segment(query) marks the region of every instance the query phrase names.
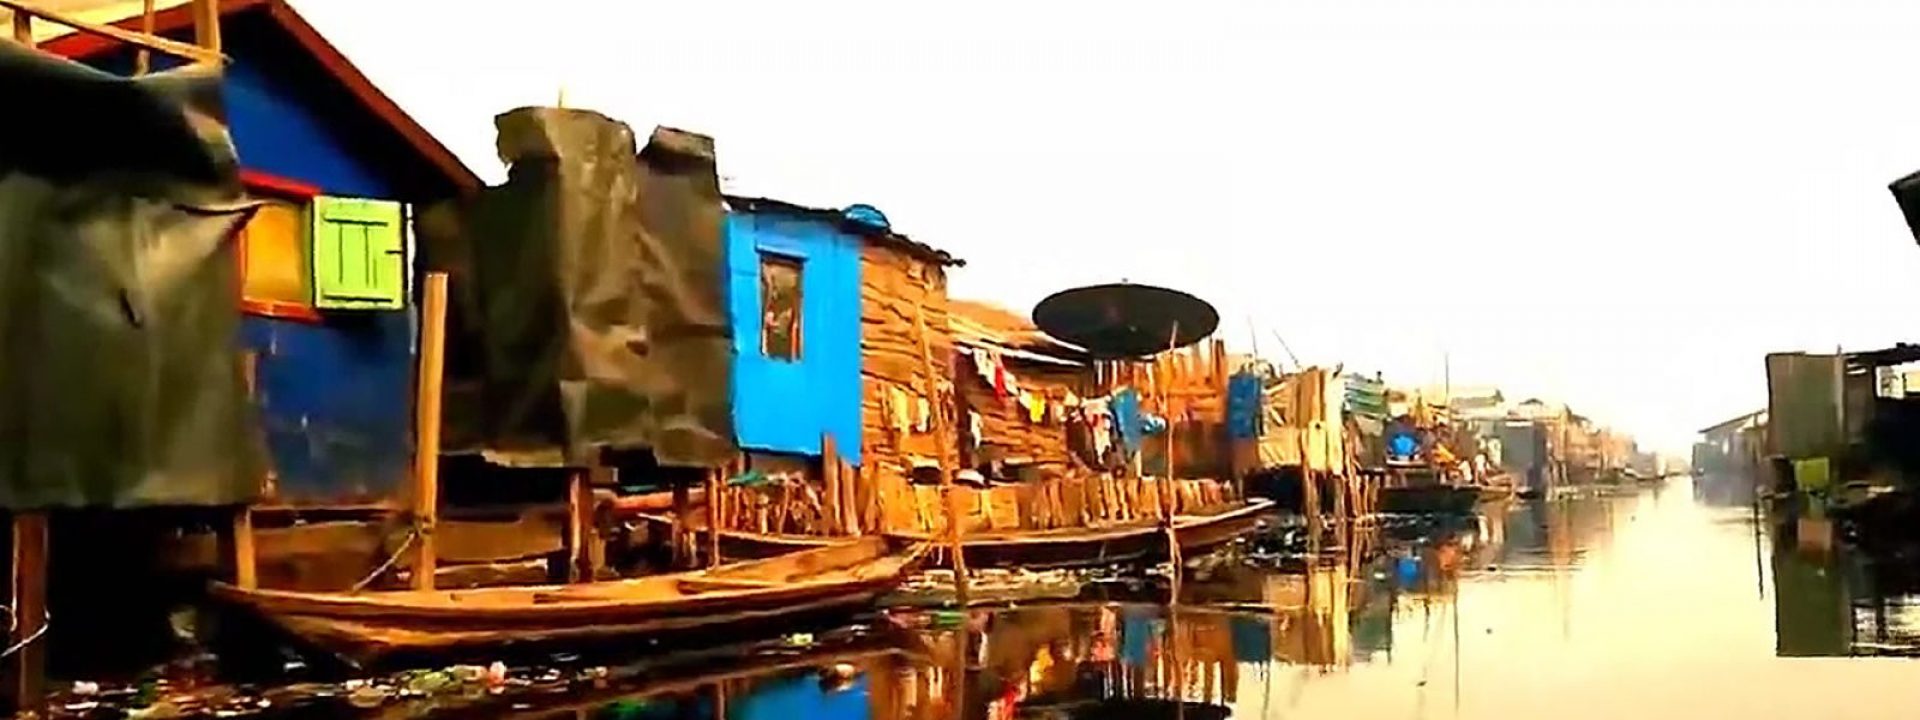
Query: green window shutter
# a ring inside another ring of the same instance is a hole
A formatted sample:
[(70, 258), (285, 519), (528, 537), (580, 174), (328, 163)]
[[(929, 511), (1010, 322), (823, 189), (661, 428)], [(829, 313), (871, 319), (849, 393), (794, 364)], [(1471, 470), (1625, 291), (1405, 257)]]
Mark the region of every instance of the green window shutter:
[(402, 205), (392, 201), (321, 196), (314, 199), (312, 241), (315, 307), (321, 309), (350, 309), (369, 310), (400, 309), (406, 306), (406, 254)]

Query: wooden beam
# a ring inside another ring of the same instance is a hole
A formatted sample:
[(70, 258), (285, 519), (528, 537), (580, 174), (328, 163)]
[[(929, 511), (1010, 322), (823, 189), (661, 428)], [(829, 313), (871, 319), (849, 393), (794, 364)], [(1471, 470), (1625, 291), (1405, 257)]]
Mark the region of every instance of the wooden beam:
[(413, 516), (417, 538), (412, 576), (414, 589), (433, 590), (437, 563), (436, 527), (438, 519), (438, 479), (445, 341), (445, 327), (448, 286), (448, 274), (437, 272), (426, 275), (421, 313), (420, 351), (416, 404), (416, 448), (413, 495)]
[(218, 55), (222, 50), (222, 40), (220, 26), (220, 0), (192, 0), (195, 35), (195, 44)]
[[(155, 35), (155, 0), (143, 0), (143, 6), (141, 22), (141, 31), (144, 35), (151, 36)], [(138, 49), (136, 54), (134, 76), (141, 76), (149, 73), (151, 61), (151, 51), (144, 47)]]
[(932, 409), (930, 421), (940, 482), (947, 517), (949, 547), (955, 580), (956, 601), (959, 607), (966, 608), (969, 603), (969, 579), (963, 549), (962, 527), (958, 495), (953, 486), (953, 475), (947, 461), (943, 408), (939, 400), (938, 379), (931, 357), (930, 342), (927, 336), (924, 307), (918, 303), (914, 303), (915, 330), (922, 370), (925, 376), (925, 391)]
[(47, 629), (47, 573), (49, 558), (48, 517), (42, 512), (25, 511), (14, 514), (12, 524), (11, 582), (14, 628), (8, 639), (8, 646), (17, 648), (12, 656), (6, 659), (7, 691), (16, 709), (30, 709), (38, 706), (45, 696), (45, 633)]
[[(216, 47), (212, 49), (128, 30), (117, 27), (87, 22), (62, 13), (36, 8), (18, 0), (0, 0), (0, 6), (14, 11), (14, 28), (16, 39), (20, 38), (28, 16), (58, 23), (88, 34), (99, 36), (179, 57), (196, 63), (217, 64), (224, 62), (224, 57)], [(25, 43), (32, 45), (30, 30), (26, 35)], [(205, 3), (211, 0), (198, 0)]]
[(708, 566), (717, 568), (723, 561), (720, 546), (721, 533), (724, 526), (722, 512), (723, 492), (725, 469), (715, 468), (707, 471), (706, 484), (706, 502), (708, 531), (707, 538), (707, 546)]
[(11, 24), (14, 40), (30, 48), (36, 47), (31, 28), (32, 16), (18, 10), (14, 10), (11, 17)]
[(258, 587), (258, 565), (252, 509), (246, 505), (236, 509), (233, 519), (233, 578), (236, 587), (250, 590)]
[(590, 471), (583, 469), (576, 469), (570, 472), (568, 483), (568, 522), (569, 580), (573, 582), (593, 582), (599, 569), (593, 547), (599, 543)]
[[(669, 540), (672, 565), (677, 569), (684, 569), (690, 566), (690, 558), (694, 551), (689, 545), (687, 538), (690, 532), (689, 514), (691, 510), (691, 491), (685, 482), (671, 481), (672, 509)], [(710, 532), (715, 529), (709, 528)]]
[(841, 507), (844, 500), (841, 496), (840, 467), (838, 451), (831, 432), (821, 432), (821, 474), (823, 489), (823, 513), (825, 531), (829, 534), (839, 534), (843, 532), (841, 525), (842, 516)]

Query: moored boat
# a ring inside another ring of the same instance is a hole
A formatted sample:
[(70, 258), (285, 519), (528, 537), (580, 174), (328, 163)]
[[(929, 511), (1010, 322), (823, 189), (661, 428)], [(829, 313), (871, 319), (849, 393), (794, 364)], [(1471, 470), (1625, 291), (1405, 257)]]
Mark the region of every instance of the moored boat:
[(884, 537), (870, 537), (768, 559), (731, 564), (711, 569), (630, 579), (571, 584), (426, 591), (314, 592), (241, 588), (217, 582), (212, 588), (215, 598), (250, 610), (299, 639), (356, 663), (372, 663), (391, 655), (409, 653), (435, 654), (553, 642), (572, 642), (783, 622), (798, 618), (856, 611), (897, 585), (922, 556), (923, 547), (902, 546)]
[[(961, 540), (969, 568), (994, 567), (1057, 568), (1165, 560), (1167, 545), (1164, 528), (1153, 521), (1092, 527), (968, 533)], [(1177, 514), (1173, 525), (1184, 555), (1209, 551), (1251, 531), (1262, 517), (1274, 511), (1273, 501), (1256, 499), (1218, 513), (1202, 515)], [(722, 552), (726, 557), (766, 557), (803, 548), (817, 548), (848, 542), (850, 538), (724, 531), (719, 539)], [(933, 547), (928, 564), (937, 567), (950, 567), (942, 538), (933, 532), (898, 532), (887, 535), (902, 544), (925, 543)], [(651, 514), (638, 517), (657, 528), (671, 527), (671, 516)], [(704, 527), (696, 530), (704, 536)]]

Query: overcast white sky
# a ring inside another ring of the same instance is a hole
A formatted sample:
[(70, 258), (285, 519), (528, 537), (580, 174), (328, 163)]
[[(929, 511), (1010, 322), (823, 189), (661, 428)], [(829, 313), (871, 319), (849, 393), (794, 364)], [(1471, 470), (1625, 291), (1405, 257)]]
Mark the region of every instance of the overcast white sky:
[(1304, 361), (1381, 371), (1402, 384), (1437, 383), (1447, 354), (1454, 384), (1497, 384), (1513, 395), (1551, 395), (1661, 447), (1685, 447), (1695, 429), (1765, 404), (1763, 352), (1881, 345), (1920, 337), (1920, 255), (1884, 185), (1920, 165), (1920, 2), (1708, 0), (1394, 2), (971, 3), (937, 11), (898, 3), (561, 0), (536, 4), (374, 0), (294, 0), (304, 15), (484, 177), (499, 179), (491, 117), (514, 106), (553, 103), (563, 85), (569, 105), (598, 109), (641, 130), (663, 123), (715, 135), (730, 190), (826, 206), (876, 204), (901, 231), (967, 258), (952, 290), (1024, 310), (1056, 288), (1122, 278), (1189, 289), (1219, 306), (1227, 341), (1245, 349), (1257, 326), (1261, 351), (1274, 355), (1278, 330)]

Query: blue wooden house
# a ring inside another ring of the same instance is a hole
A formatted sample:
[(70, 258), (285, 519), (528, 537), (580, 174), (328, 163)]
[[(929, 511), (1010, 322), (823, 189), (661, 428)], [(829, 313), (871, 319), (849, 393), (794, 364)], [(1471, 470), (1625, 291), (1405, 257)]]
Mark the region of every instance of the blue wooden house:
[(818, 457), (823, 451), (823, 438), (832, 436), (839, 456), (854, 465), (861, 462), (861, 310), (860, 279), (863, 236), (884, 229), (884, 218), (862, 205), (843, 211), (813, 209), (769, 199), (729, 197), (726, 223), (730, 313), (734, 328), (734, 420), (740, 446), (749, 452)]
[[(378, 89), (283, 0), (226, 0), (221, 6), (227, 120), (249, 191), (266, 202), (241, 235), (242, 285), (235, 300), (244, 308), (244, 348), (271, 463), (267, 503), (336, 504), (364, 502), (392, 495), (410, 473), (416, 323), (413, 254), (406, 219), (411, 204), (434, 201), (481, 186), (472, 172)], [(45, 42), (41, 48), (124, 75), (135, 67), (132, 50), (81, 34)], [(190, 7), (182, 6), (157, 13), (156, 28), (161, 35), (191, 40)]]

